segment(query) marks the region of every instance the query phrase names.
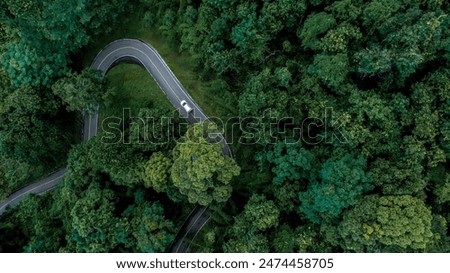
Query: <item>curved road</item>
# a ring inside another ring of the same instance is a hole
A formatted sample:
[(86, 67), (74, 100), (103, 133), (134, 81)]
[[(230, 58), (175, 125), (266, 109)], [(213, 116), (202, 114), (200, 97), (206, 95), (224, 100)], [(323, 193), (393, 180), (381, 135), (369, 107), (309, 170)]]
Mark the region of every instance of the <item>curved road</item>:
[[(187, 92), (179, 81), (159, 54), (154, 48), (142, 41), (133, 39), (122, 39), (113, 42), (106, 46), (96, 57), (91, 65), (92, 69), (100, 70), (104, 76), (112, 67), (123, 61), (135, 63), (145, 68), (151, 75), (172, 104), (189, 123), (194, 123), (208, 120), (208, 118)], [(170, 252), (188, 252), (190, 244), (210, 218), (209, 213), (209, 209), (198, 205), (191, 213), (180, 230), (174, 242), (170, 248)], [(31, 184), (26, 187), (15, 192), (8, 198), (0, 203), (0, 216), (5, 212), (6, 207), (15, 205), (25, 198), (29, 194), (44, 194), (48, 191), (55, 188), (61, 182), (67, 168), (62, 168), (48, 177)], [(98, 130), (98, 107), (95, 107), (93, 114), (84, 113), (83, 143), (96, 135)], [(218, 141), (224, 143), (222, 153), (226, 156), (232, 156), (231, 150), (224, 138), (221, 134), (216, 134), (214, 141)], [(186, 101), (193, 110), (189, 115), (180, 104), (182, 100)]]

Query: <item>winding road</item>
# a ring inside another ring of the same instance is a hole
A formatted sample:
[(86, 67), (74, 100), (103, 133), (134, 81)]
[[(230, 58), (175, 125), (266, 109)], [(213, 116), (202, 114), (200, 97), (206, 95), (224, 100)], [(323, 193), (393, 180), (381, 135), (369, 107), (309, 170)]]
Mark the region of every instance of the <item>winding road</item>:
[[(100, 70), (103, 76), (113, 67), (122, 62), (130, 62), (140, 65), (145, 68), (154, 79), (172, 104), (189, 123), (194, 123), (208, 120), (208, 118), (198, 105), (184, 88), (160, 55), (153, 47), (142, 41), (134, 39), (121, 39), (111, 43), (98, 53), (91, 65), (92, 69)], [(188, 252), (191, 243), (210, 218), (210, 212), (208, 208), (200, 206), (196, 206), (190, 214), (183, 225), (169, 251), (172, 252)], [(36, 194), (41, 195), (57, 187), (66, 172), (66, 168), (63, 168), (45, 178), (29, 185), (15, 192), (6, 199), (0, 202), (0, 216), (3, 214), (8, 206), (14, 206), (22, 200), (29, 194)], [(83, 143), (97, 135), (98, 129), (98, 114), (99, 108), (95, 107), (92, 114), (84, 112), (83, 117), (84, 121), (83, 130)], [(216, 134), (216, 140), (223, 143), (222, 153), (226, 156), (232, 156), (231, 149), (221, 134)], [(188, 114), (180, 104), (184, 99), (193, 110)]]

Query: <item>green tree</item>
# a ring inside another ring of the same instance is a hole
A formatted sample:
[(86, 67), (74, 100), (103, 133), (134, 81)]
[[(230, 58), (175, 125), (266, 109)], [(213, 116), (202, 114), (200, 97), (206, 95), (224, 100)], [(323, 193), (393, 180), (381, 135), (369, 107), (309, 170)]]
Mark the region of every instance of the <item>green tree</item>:
[(16, 1), (6, 0), (6, 5), (1, 6), (3, 19), (1, 23), (15, 28), (14, 37), (7, 45), (8, 52), (2, 56), (1, 61), (15, 86), (27, 85), (38, 86), (50, 86), (56, 78), (63, 75), (68, 71), (67, 66), (69, 62), (69, 53), (74, 52), (89, 42), (91, 36), (112, 30), (107, 26), (107, 22), (113, 22), (119, 13), (124, 10), (126, 0), (116, 0), (112, 1), (98, 0), (42, 1)]
[(320, 253), (341, 252), (342, 250), (335, 247), (329, 243), (329, 239), (327, 235), (331, 234), (336, 236), (337, 232), (336, 226), (324, 224), (319, 226), (314, 224), (307, 224), (299, 226), (295, 229), (295, 235), (294, 239), (296, 247), (298, 248), (298, 252), (303, 253)]
[(281, 185), (272, 183), (267, 189), (269, 192), (273, 193), (277, 207), (280, 209), (280, 212), (288, 213), (297, 212), (300, 204), (299, 200), (298, 195), (302, 188), (306, 187), (306, 185), (302, 185), (297, 180), (292, 182), (286, 182)]
[(251, 75), (246, 84), (244, 91), (239, 98), (239, 112), (241, 117), (261, 117), (266, 109), (270, 109), (272, 117), (279, 117), (279, 118), (287, 116), (286, 111), (288, 100), (288, 94), (285, 92), (279, 89), (280, 82), (276, 80), (276, 75), (269, 69), (265, 69), (256, 75)]
[[(14, 208), (13, 212), (2, 218), (3, 228), (0, 226), (2, 230), (2, 235), (6, 236), (10, 236), (14, 235), (9, 228), (13, 228), (19, 231), (18, 235), (24, 239), (3, 237), (7, 241), (13, 241), (13, 243), (5, 243), (2, 247), (6, 247), (5, 251), (10, 252), (58, 252), (59, 248), (65, 244), (65, 233), (62, 227), (63, 223), (58, 216), (47, 210), (52, 199), (51, 196), (42, 196), (30, 195)], [(10, 226), (13, 222), (14, 224)]]
[(165, 218), (163, 206), (158, 202), (151, 203), (145, 200), (142, 192), (137, 192), (135, 195), (135, 203), (126, 209), (123, 215), (129, 218), (133, 236), (135, 240), (136, 244), (135, 248), (136, 252), (152, 253), (165, 252), (175, 238), (175, 231), (174, 224), (169, 220)]
[(362, 3), (351, 0), (338, 0), (340, 1), (335, 1), (329, 5), (325, 6), (325, 10), (332, 13), (334, 17), (340, 21), (349, 22), (356, 20), (361, 14), (363, 6), (361, 6), (361, 4)]
[(391, 160), (386, 160), (381, 158), (372, 163), (371, 170), (373, 174), (374, 184), (381, 187), (384, 194), (417, 194), (424, 190), (427, 183), (426, 178), (423, 174), (423, 168), (420, 162), (414, 161), (409, 164), (402, 160), (392, 163)]
[(237, 23), (231, 28), (230, 39), (235, 46), (239, 55), (243, 58), (243, 63), (258, 63), (262, 61), (268, 49), (267, 45), (270, 38), (269, 34), (261, 29), (256, 11), (257, 7), (257, 3), (245, 2), (237, 7), (236, 19)]
[(295, 181), (297, 182), (303, 179), (308, 179), (311, 175), (315, 159), (313, 154), (307, 150), (299, 143), (291, 144), (287, 144), (284, 142), (279, 142), (274, 145), (273, 149), (264, 154), (261, 154), (258, 158), (262, 167), (265, 160), (274, 165), (272, 171), (275, 175), (272, 182), (276, 185), (280, 185), (287, 181)]
[(297, 26), (297, 22), (304, 14), (307, 8), (306, 0), (275, 0), (277, 1), (265, 2), (262, 10), (262, 14), (260, 20), (264, 22), (265, 27), (268, 31), (268, 33), (277, 34), (285, 28), (293, 28)]
[(1, 84), (5, 87), (0, 89), (0, 155), (5, 157), (32, 164), (54, 164), (60, 157), (57, 155), (64, 155), (68, 142), (68, 134), (64, 132), (64, 127), (57, 121), (58, 105), (51, 96), (44, 96), (38, 91), (28, 86), (24, 86), (16, 89), (12, 88), (7, 80), (0, 75)]
[(72, 251), (81, 252), (110, 252), (121, 243), (125, 243), (123, 240), (127, 238), (121, 234), (129, 234), (130, 230), (129, 223), (122, 218), (116, 217), (114, 213), (115, 209), (116, 196), (112, 190), (101, 188), (98, 182), (90, 185), (81, 198), (77, 200), (70, 213), (71, 219), (71, 226), (69, 231), (68, 229), (69, 250), (73, 247)]
[(226, 253), (268, 253), (270, 249), (270, 245), (268, 239), (264, 235), (260, 234), (245, 234), (236, 239), (232, 239), (226, 242), (223, 247), (223, 251)]
[(324, 38), (321, 39), (322, 44), (322, 48), (324, 51), (340, 53), (345, 53), (349, 51), (349, 46), (352, 46), (352, 44), (360, 42), (362, 38), (362, 34), (359, 28), (350, 24), (346, 23), (342, 23), (337, 27), (328, 31)]
[(337, 54), (333, 55), (325, 54), (314, 55), (314, 63), (310, 66), (308, 70), (312, 75), (317, 77), (322, 83), (330, 87), (335, 88), (344, 83), (349, 72), (349, 61), (346, 54)]
[(448, 29), (447, 14), (443, 13), (441, 9), (426, 12), (415, 6), (403, 12), (399, 12), (401, 6), (398, 2), (390, 0), (373, 1), (365, 8), (363, 18), (366, 28), (369, 33), (374, 32), (379, 34), (384, 43), (372, 43), (369, 49), (364, 49), (355, 55), (359, 62), (358, 70), (360, 73), (377, 74), (389, 72), (395, 75), (399, 79), (394, 84), (403, 85), (404, 79), (410, 76), (418, 70), (424, 63), (435, 61), (437, 56), (437, 52), (445, 48), (446, 42), (442, 42), (448, 34), (444, 29)]
[(341, 215), (344, 209), (356, 204), (360, 196), (367, 191), (373, 189), (371, 174), (366, 172), (367, 166), (366, 160), (363, 156), (355, 157), (350, 154), (347, 154), (340, 158), (332, 158), (326, 161), (323, 165), (319, 175), (321, 183), (314, 181), (309, 184), (306, 192), (300, 192), (299, 197), (301, 202), (300, 211), (304, 214), (306, 218), (315, 223), (320, 223), (334, 219)]
[(41, 166), (37, 166), (23, 162), (8, 158), (0, 158), (0, 200), (4, 200), (14, 191), (29, 183), (34, 177), (39, 177), (43, 173), (43, 169)]
[(170, 168), (173, 163), (169, 158), (165, 157), (163, 153), (157, 152), (151, 156), (149, 161), (144, 165), (144, 176), (143, 178), (145, 186), (153, 189), (158, 192), (163, 192), (167, 191)]
[[(53, 50), (46, 45), (36, 44), (29, 45), (24, 42), (17, 42), (7, 44), (7, 54), (4, 54), (1, 59), (3, 67), (8, 73), (14, 85), (17, 87), (24, 85), (39, 86), (49, 86), (55, 78), (63, 75), (68, 71), (67, 66), (68, 62), (67, 58), (63, 52)], [(45, 59), (40, 56), (52, 56), (51, 58)]]
[(74, 73), (70, 73), (65, 77), (58, 80), (52, 86), (53, 93), (61, 98), (69, 111), (81, 111), (84, 109), (90, 108), (94, 105), (100, 105), (104, 106), (108, 104), (112, 95), (112, 90), (110, 89), (106, 90), (102, 85), (102, 78), (98, 72), (87, 69), (82, 71), (80, 74)]
[(325, 35), (328, 30), (335, 26), (336, 22), (335, 18), (332, 15), (325, 12), (321, 12), (315, 13), (309, 15), (306, 20), (298, 31), (297, 34), (300, 39), (301, 39), (303, 47), (306, 49), (319, 50), (321, 46), (321, 36)]
[(432, 242), (433, 236), (431, 229), (432, 216), (430, 211), (423, 201), (408, 195), (400, 196), (377, 196), (373, 195), (364, 198), (352, 209), (345, 213), (343, 220), (339, 226), (339, 232), (342, 237), (341, 245), (345, 250), (358, 252), (365, 251), (375, 252), (382, 251), (402, 251), (423, 250), (428, 244)]
[(364, 21), (363, 22), (368, 29), (373, 31), (376, 27), (377, 28), (389, 19), (401, 8), (401, 4), (397, 1), (393, 0), (373, 0), (367, 5), (363, 11), (364, 16), (362, 17)]
[(264, 195), (253, 194), (250, 198), (244, 208), (243, 212), (236, 216), (234, 223), (227, 233), (227, 239), (222, 247), (225, 252), (251, 252), (260, 253), (269, 252), (270, 248), (270, 244), (267, 234), (270, 230), (278, 226), (279, 222), (279, 211), (272, 200), (268, 200)]
[(274, 237), (272, 242), (273, 248), (274, 249), (276, 253), (293, 253), (296, 246), (296, 240), (294, 239), (296, 236), (294, 230), (288, 225), (284, 224), (279, 228), (277, 230)]
[(173, 165), (171, 169), (171, 177), (174, 184), (182, 194), (187, 196), (190, 203), (197, 203), (203, 205), (208, 205), (213, 202), (224, 202), (230, 197), (232, 189), (230, 183), (232, 178), (238, 175), (240, 171), (234, 160), (222, 154), (223, 143), (217, 143), (213, 144), (208, 142), (208, 134), (213, 134), (217, 132), (217, 126), (211, 123), (199, 123), (191, 126), (186, 133), (183, 140), (178, 143), (173, 151)]
[(444, 165), (441, 165), (432, 169), (428, 174), (430, 182), (429, 185), (433, 186), (433, 193), (435, 197), (435, 201), (437, 205), (444, 205), (450, 201), (450, 173), (445, 169)]
[(264, 231), (272, 227), (278, 226), (279, 216), (280, 213), (274, 202), (271, 200), (267, 200), (265, 196), (261, 195), (254, 194), (250, 198), (244, 208), (244, 211), (241, 217), (243, 217), (244, 221), (250, 224), (251, 223), (257, 230)]
[(140, 168), (142, 163), (145, 162), (143, 155), (138, 153), (135, 153), (131, 146), (123, 143), (110, 144), (103, 142), (101, 137), (97, 137), (89, 141), (88, 146), (88, 151), (87, 155), (90, 165), (95, 170), (98, 172), (103, 172), (109, 175), (112, 181), (119, 185), (123, 185), (131, 187), (142, 184), (142, 180), (140, 175), (141, 171)]

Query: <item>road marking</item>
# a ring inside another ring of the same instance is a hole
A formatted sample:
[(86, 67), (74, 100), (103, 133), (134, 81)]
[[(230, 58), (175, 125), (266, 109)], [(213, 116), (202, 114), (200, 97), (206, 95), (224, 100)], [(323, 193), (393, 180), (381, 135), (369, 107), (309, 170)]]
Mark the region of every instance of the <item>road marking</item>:
[(87, 137), (86, 141), (90, 139), (91, 139), (91, 116), (88, 110), (87, 114), (87, 118), (88, 122), (87, 121), (88, 131), (88, 139)]
[(195, 235), (192, 237), (192, 241), (194, 241), (198, 234), (209, 221), (211, 218), (209, 215), (208, 217), (200, 227), (197, 231)]
[(62, 178), (65, 174), (65, 171), (64, 173), (56, 178), (53, 179), (43, 184), (37, 186), (23, 193), (8, 201), (1, 207), (0, 206), (0, 211), (7, 207), (8, 206), (13, 202), (19, 198), (27, 194), (36, 189), (44, 186), (49, 184), (54, 181)]
[(192, 223), (191, 227), (185, 232), (185, 234), (180, 241), (181, 242), (179, 246), (177, 248), (175, 252), (178, 253), (180, 247), (187, 235), (190, 231), (195, 225), (200, 217), (202, 216), (205, 211), (206, 211), (207, 207), (203, 207), (203, 210), (199, 215)]

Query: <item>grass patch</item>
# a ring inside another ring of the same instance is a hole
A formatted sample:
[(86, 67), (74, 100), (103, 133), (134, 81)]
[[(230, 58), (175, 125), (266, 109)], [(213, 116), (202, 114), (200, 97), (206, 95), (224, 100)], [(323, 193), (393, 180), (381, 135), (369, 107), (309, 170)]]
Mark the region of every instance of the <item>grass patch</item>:
[(111, 69), (109, 73), (106, 76), (106, 81), (107, 87), (115, 88), (115, 93), (111, 104), (107, 107), (100, 110), (99, 120), (101, 121), (108, 117), (114, 116), (117, 117), (122, 117), (124, 107), (125, 108), (129, 108), (133, 116), (137, 116), (139, 109), (151, 106), (152, 104), (162, 106), (168, 109), (172, 109), (171, 105), (152, 77), (148, 74), (146, 70), (137, 65), (131, 64), (121, 64)]

